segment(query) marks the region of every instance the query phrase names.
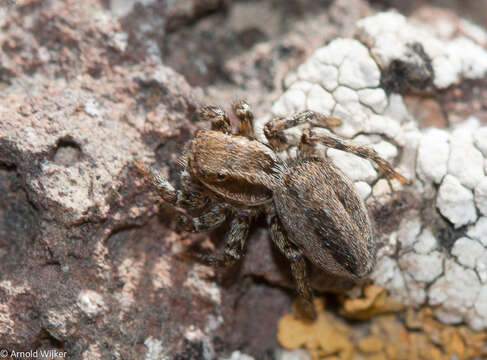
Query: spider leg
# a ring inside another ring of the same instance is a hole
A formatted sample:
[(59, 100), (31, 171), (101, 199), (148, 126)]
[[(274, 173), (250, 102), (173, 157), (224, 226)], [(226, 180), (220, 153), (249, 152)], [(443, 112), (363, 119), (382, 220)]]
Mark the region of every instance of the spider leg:
[(209, 201), (206, 193), (202, 185), (194, 182), (191, 178), (189, 173), (186, 169), (181, 172), (180, 177), (182, 190), (182, 194), (181, 207), (188, 209), (197, 209), (202, 207), (206, 205)]
[(253, 123), (254, 116), (248, 103), (244, 100), (238, 100), (232, 104), (232, 108), (235, 114), (239, 120), (239, 124), (238, 133), (251, 139), (255, 138), (254, 134)]
[(203, 120), (210, 121), (212, 130), (220, 131), (227, 134), (230, 134), (232, 129), (231, 128), (230, 120), (224, 110), (219, 107), (209, 105), (211, 106), (205, 106), (199, 109), (199, 117)]
[(209, 265), (217, 267), (226, 267), (231, 265), (241, 258), (249, 232), (250, 222), (250, 218), (246, 216), (236, 216), (231, 222), (229, 230), (225, 236), (225, 246), (222, 254), (196, 254), (195, 256), (201, 261)]
[(220, 226), (226, 219), (225, 208), (218, 204), (214, 204), (208, 211), (197, 217), (189, 217), (188, 215), (181, 213), (178, 220), (182, 226), (184, 230), (194, 232), (203, 232), (210, 231)]
[(291, 243), (285, 234), (283, 229), (277, 216), (274, 216), (271, 220), (271, 236), (272, 240), (277, 247), (291, 263), (291, 271), (297, 287), (297, 292), (301, 300), (303, 313), (310, 319), (315, 319), (317, 315), (313, 303), (313, 294), (306, 271), (306, 263), (304, 255), (301, 250)]
[(312, 129), (305, 129), (301, 138), (300, 150), (309, 151), (308, 146), (312, 146), (317, 143), (320, 143), (328, 147), (343, 151), (345, 151), (366, 159), (372, 160), (386, 176), (389, 180), (396, 179), (403, 184), (408, 183), (408, 180), (400, 174), (396, 172), (388, 162), (377, 154), (375, 150), (367, 146), (354, 144), (343, 139), (335, 135), (316, 134)]
[(287, 145), (286, 138), (284, 132), (285, 130), (299, 125), (309, 123), (313, 125), (328, 128), (340, 125), (342, 123), (339, 119), (332, 117), (328, 117), (320, 113), (309, 110), (305, 110), (295, 114), (290, 117), (275, 117), (264, 126), (264, 133), (272, 148), (276, 151), (281, 151), (285, 149)]
[[(206, 197), (196, 185), (190, 181), (188, 172), (184, 171), (181, 176), (183, 190), (177, 190), (155, 169), (146, 167), (143, 163), (137, 162), (136, 164), (138, 169), (151, 183), (155, 188), (159, 195), (164, 201), (177, 208), (190, 209), (198, 209), (203, 207), (208, 201)], [(186, 231), (196, 232), (209, 231), (214, 229), (221, 225), (226, 219), (225, 208), (219, 204), (215, 204), (208, 211), (197, 217), (191, 217), (179, 210), (178, 222), (182, 227)]]
[(150, 183), (155, 189), (160, 197), (167, 203), (173, 206), (188, 209), (197, 209), (203, 207), (208, 201), (206, 197), (196, 185), (190, 182), (187, 175), (182, 174), (183, 186), (183, 190), (177, 190), (156, 169), (147, 167), (147, 166), (139, 161), (137, 161), (136, 166), (138, 170)]

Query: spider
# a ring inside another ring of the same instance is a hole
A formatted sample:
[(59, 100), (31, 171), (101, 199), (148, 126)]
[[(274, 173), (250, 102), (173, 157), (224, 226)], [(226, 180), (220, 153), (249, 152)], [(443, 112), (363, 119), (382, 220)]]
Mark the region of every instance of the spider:
[(199, 111), (200, 118), (211, 122), (211, 130), (199, 130), (186, 145), (181, 160), (181, 189), (176, 189), (155, 170), (137, 162), (138, 170), (149, 180), (163, 200), (176, 208), (201, 212), (195, 218), (180, 210), (179, 220), (185, 230), (196, 232), (209, 231), (218, 227), (229, 217), (230, 222), (229, 229), (225, 236), (223, 254), (197, 254), (197, 258), (213, 266), (230, 266), (242, 257), (252, 218), (265, 214), (268, 222), (272, 241), (289, 261), (304, 315), (312, 319), (317, 317), (312, 303), (313, 295), (307, 275), (306, 259), (326, 272), (350, 279), (357, 280), (369, 274), (374, 265), (376, 249), (373, 227), (363, 201), (349, 178), (330, 161), (315, 154), (315, 145), (319, 143), (329, 147), (348, 152), (373, 161), (389, 180), (396, 179), (403, 183), (408, 182), (371, 148), (351, 143), (334, 135), (319, 135), (309, 128), (304, 130), (299, 143), (297, 156), (290, 160), (282, 160), (277, 154), (288, 146), (283, 130), (307, 123), (327, 128), (339, 125), (340, 120), (307, 110), (288, 117), (275, 117), (264, 126), (265, 143), (257, 140), (254, 134), (252, 111), (246, 101), (236, 101), (231, 108), (239, 121), (237, 134), (232, 134), (232, 129), (228, 115), (221, 108), (214, 106), (204, 106)]

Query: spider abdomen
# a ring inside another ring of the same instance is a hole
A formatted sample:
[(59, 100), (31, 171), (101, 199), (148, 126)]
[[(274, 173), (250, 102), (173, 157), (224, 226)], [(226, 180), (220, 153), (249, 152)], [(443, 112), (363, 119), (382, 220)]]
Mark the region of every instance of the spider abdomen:
[(283, 176), (284, 187), (280, 190), (274, 192), (274, 201), (279, 218), (291, 241), (297, 246), (302, 249), (306, 257), (317, 266), (324, 270), (338, 275), (356, 278), (362, 277), (369, 273), (373, 266), (375, 255), (373, 229), (364, 204), (353, 184), (341, 171), (328, 161), (317, 158), (310, 158), (292, 162)]

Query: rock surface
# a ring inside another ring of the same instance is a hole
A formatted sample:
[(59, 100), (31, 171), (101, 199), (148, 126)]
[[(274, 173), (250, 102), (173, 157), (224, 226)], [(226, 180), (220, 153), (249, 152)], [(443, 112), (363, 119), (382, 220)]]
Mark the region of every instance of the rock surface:
[[(260, 130), (270, 114), (285, 114), (305, 107), (342, 118), (344, 124), (335, 132), (370, 146), (394, 164), (414, 184), (391, 191), (369, 162), (333, 150), (327, 153), (351, 177), (370, 206), (383, 244), (373, 280), (407, 303), (437, 305), (437, 316), (445, 322), (465, 321), (476, 330), (487, 327), (487, 236), (485, 111), (485, 32), (453, 16), (449, 21), (462, 24), (455, 33), (439, 35), (417, 16), (412, 20), (396, 13), (384, 13), (357, 21), (375, 12), (361, 0), (339, 0), (330, 5), (304, 0), (290, 2), (277, 13), (267, 2), (189, 1), (168, 2), (142, 1), (20, 1), (0, 9), (0, 203), (0, 347), (24, 351), (37, 348), (65, 350), (72, 359), (140, 358), (165, 359), (262, 358), (276, 349), (276, 320), (289, 309), (292, 296), (288, 264), (270, 245), (265, 225), (259, 222), (251, 236), (247, 257), (240, 265), (223, 273), (185, 260), (179, 255), (197, 243), (210, 248), (219, 245), (224, 229), (208, 236), (177, 232), (173, 215), (142, 182), (133, 165), (136, 159), (156, 165), (175, 182), (177, 178), (177, 159), (183, 145), (197, 129), (207, 126), (196, 119), (195, 108), (209, 99), (227, 105), (236, 95), (245, 95), (257, 110), (256, 128)], [(444, 130), (421, 130), (407, 106), (407, 91), (427, 91), (449, 115)], [(313, 286), (320, 290), (342, 290), (351, 286), (314, 270)], [(392, 49), (388, 44), (397, 36), (396, 21), (414, 29)], [(464, 190), (465, 198), (452, 197), (451, 181)], [(306, 358), (302, 353), (280, 352), (281, 359)], [(255, 14), (254, 22), (246, 24), (241, 14)], [(400, 81), (396, 72), (406, 68), (409, 76)], [(474, 114), (479, 119), (454, 126)], [(260, 21), (270, 13), (278, 21)], [(379, 34), (387, 34), (385, 42), (376, 41)], [(412, 40), (422, 46), (407, 47)], [(296, 140), (299, 131), (288, 135)]]
[(149, 60), (137, 65), (124, 60), (124, 35), (112, 44), (111, 39), (122, 31), (120, 23), (110, 16), (99, 1), (43, 3), (21, 2), (2, 15), (1, 57), (3, 97), (0, 106), (0, 180), (2, 206), (0, 210), (1, 301), (0, 344), (2, 348), (21, 351), (43, 348), (65, 351), (74, 359), (139, 358), (144, 354), (148, 358), (211, 358), (215, 356), (214, 344), (223, 333), (221, 327), (224, 311), (220, 290), (211, 279), (213, 272), (208, 268), (184, 263), (177, 259), (178, 246), (186, 241), (156, 216), (156, 198), (149, 193), (134, 168), (135, 159), (158, 163), (167, 170), (174, 162), (176, 154), (198, 126), (194, 114), (199, 102), (198, 97), (182, 76), (165, 66)]

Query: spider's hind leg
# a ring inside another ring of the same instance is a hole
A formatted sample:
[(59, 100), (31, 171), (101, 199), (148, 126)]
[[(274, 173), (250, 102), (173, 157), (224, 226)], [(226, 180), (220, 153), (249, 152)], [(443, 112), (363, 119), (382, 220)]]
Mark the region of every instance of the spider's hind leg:
[(255, 139), (253, 125), (254, 115), (248, 103), (244, 100), (239, 100), (232, 103), (232, 108), (234, 113), (239, 120), (239, 124), (238, 133), (241, 135), (251, 139)]
[(199, 109), (199, 117), (203, 120), (210, 121), (212, 130), (220, 131), (227, 134), (230, 134), (232, 129), (230, 121), (228, 116), (224, 110), (219, 107), (210, 105), (209, 106), (205, 106)]
[(305, 316), (311, 319), (316, 319), (317, 315), (313, 302), (313, 293), (311, 288), (306, 270), (306, 261), (304, 255), (301, 250), (291, 243), (284, 232), (277, 216), (274, 216), (271, 220), (271, 237), (273, 242), (288, 260), (290, 261), (292, 274), (297, 286), (297, 292), (300, 298), (302, 306), (302, 310)]
[(379, 156), (375, 150), (367, 146), (355, 144), (347, 141), (335, 135), (318, 134), (310, 129), (305, 129), (301, 138), (300, 148), (306, 149), (315, 144), (320, 143), (328, 147), (351, 153), (362, 158), (372, 160), (379, 168), (382, 173), (386, 176), (388, 180), (396, 179), (403, 184), (407, 184), (408, 180), (403, 176), (394, 170), (391, 164), (389, 164), (386, 160)]

